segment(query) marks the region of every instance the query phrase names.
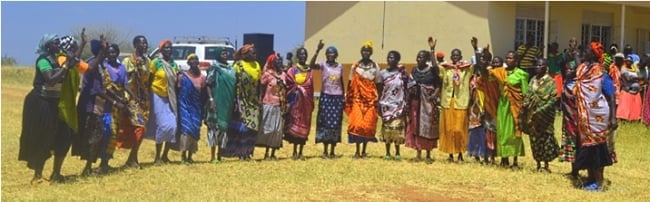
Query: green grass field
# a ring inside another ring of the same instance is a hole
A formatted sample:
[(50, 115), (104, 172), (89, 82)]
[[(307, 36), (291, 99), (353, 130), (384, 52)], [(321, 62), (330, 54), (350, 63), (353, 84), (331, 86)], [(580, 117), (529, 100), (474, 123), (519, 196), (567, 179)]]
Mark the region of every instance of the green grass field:
[[(109, 201), (232, 201), (236, 200), (253, 201), (307, 200), (312, 201), (519, 201), (637, 201), (649, 200), (650, 196), (646, 189), (650, 178), (646, 173), (650, 160), (648, 149), (650, 129), (639, 123), (621, 123), (617, 140), (619, 163), (605, 169), (605, 178), (612, 182), (605, 193), (587, 192), (573, 188), (571, 181), (562, 175), (570, 170), (569, 163), (551, 162), (552, 174), (536, 173), (527, 138), (525, 136), (526, 156), (519, 160), (523, 169), (515, 171), (491, 166), (483, 166), (467, 158), (463, 164), (445, 162), (446, 155), (434, 150), (435, 163), (431, 164), (390, 161), (380, 159), (384, 152), (384, 144), (369, 144), (368, 149), (371, 159), (353, 160), (354, 146), (349, 144), (340, 144), (336, 151), (342, 158), (334, 160), (319, 159), (323, 146), (314, 144), (313, 128), (308, 143), (305, 147), (306, 161), (294, 161), (289, 159), (292, 147), (286, 143), (278, 153), (279, 161), (261, 161), (264, 150), (256, 149), (254, 161), (244, 162), (230, 158), (220, 164), (205, 163), (209, 160), (209, 149), (205, 143), (205, 129), (201, 140), (199, 151), (194, 158), (198, 163), (191, 165), (180, 165), (180, 153), (170, 152), (170, 158), (178, 163), (160, 166), (153, 166), (154, 141), (144, 140), (139, 156), (144, 169), (121, 169), (101, 177), (79, 177), (84, 162), (73, 156), (66, 159), (62, 172), (69, 181), (65, 184), (30, 184), (33, 171), (28, 169), (25, 162), (17, 161), (24, 98), (30, 89), (34, 73), (33, 68), (1, 67), (2, 117), (2, 172), (2, 200), (13, 201), (58, 201), (62, 200), (83, 201), (94, 200)], [(110, 165), (117, 168), (123, 165), (129, 151), (117, 149)], [(402, 158), (407, 159), (415, 157), (415, 151), (402, 147)], [(50, 177), (52, 162), (51, 158), (46, 164), (44, 176)], [(558, 140), (561, 129), (559, 120), (556, 120), (555, 127)]]

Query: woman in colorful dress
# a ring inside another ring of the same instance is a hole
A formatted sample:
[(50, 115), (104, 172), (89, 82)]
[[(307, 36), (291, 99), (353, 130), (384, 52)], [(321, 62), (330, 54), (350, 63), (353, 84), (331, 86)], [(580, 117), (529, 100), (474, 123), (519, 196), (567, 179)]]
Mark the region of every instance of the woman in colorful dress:
[[(150, 71), (152, 75), (151, 90), (152, 88), (151, 103), (151, 110), (145, 133), (145, 137), (156, 141), (156, 150), (154, 162), (157, 165), (171, 162), (168, 157), (168, 153), (170, 146), (176, 142), (178, 107), (176, 90), (178, 66), (171, 57), (172, 51), (172, 42), (169, 40), (164, 40), (160, 42), (158, 47), (160, 52), (157, 58), (153, 59), (150, 63)], [(163, 142), (165, 147), (164, 151), (161, 156), (163, 148)]]
[[(485, 110), (486, 96), (485, 88), (481, 88), (481, 81), (483, 77), (487, 77), (490, 75), (483, 75), (480, 70), (489, 66), (493, 56), (489, 52), (489, 46), (483, 49), (479, 49), (477, 46), (478, 40), (474, 37), (472, 41), (472, 45), (475, 53), (475, 58), (479, 59), (475, 66), (474, 71), (470, 83), (470, 93), (469, 122), (469, 140), (467, 147), (468, 156), (473, 157), (477, 162), (486, 163), (488, 162), (487, 148), (485, 120), (486, 114)], [(481, 162), (481, 157), (483, 157), (485, 161)]]
[(146, 53), (148, 46), (147, 40), (143, 35), (139, 35), (133, 38), (133, 45), (136, 51), (132, 55), (123, 59), (123, 63), (126, 68), (128, 75), (128, 81), (130, 90), (135, 94), (129, 98), (129, 114), (122, 115), (120, 124), (121, 126), (120, 135), (117, 144), (117, 148), (123, 148), (130, 149), (129, 156), (125, 164), (126, 166), (141, 169), (138, 159), (138, 151), (144, 135), (145, 129), (144, 124), (148, 121), (150, 106), (150, 94), (151, 88), (149, 84), (150, 73), (148, 67), (150, 60)]
[(601, 44), (598, 42), (592, 42), (587, 47), (584, 54), (584, 62), (578, 66), (576, 76), (576, 83), (574, 89), (577, 107), (578, 143), (579, 143), (575, 158), (575, 168), (588, 170), (588, 181), (583, 185), (583, 189), (591, 191), (599, 191), (603, 189), (604, 173), (604, 167), (612, 165), (612, 160), (607, 147), (607, 131), (612, 130), (617, 128), (617, 120), (615, 116), (616, 108), (614, 94), (614, 87), (608, 75), (603, 73), (603, 68), (601, 64), (602, 56)]
[[(262, 131), (257, 138), (256, 145), (265, 148), (264, 160), (278, 160), (275, 154), (276, 150), (282, 147), (284, 121), (282, 117), (286, 111), (286, 99), (285, 101), (286, 91), (285, 82), (286, 78), (286, 74), (282, 71), (283, 67), (283, 62), (281, 56), (277, 53), (273, 53), (267, 57), (266, 63), (261, 81), (261, 84), (265, 89), (262, 102), (263, 103), (262, 116)], [(269, 154), (269, 150), (271, 150), (270, 156)]]
[(411, 75), (412, 79), (409, 85), (410, 100), (408, 113), (409, 113), (408, 125), (406, 130), (405, 141), (406, 146), (417, 150), (417, 155), (414, 161), (421, 161), (421, 151), (425, 149), (426, 153), (425, 163), (430, 164), (434, 162), (431, 156), (431, 150), (437, 147), (437, 141), (439, 137), (439, 123), (440, 113), (439, 109), (440, 101), (440, 91), (442, 83), (438, 73), (438, 69), (426, 63), (432, 59), (434, 51), (429, 52), (424, 50), (418, 52), (416, 59), (417, 67), (413, 68)]
[(378, 91), (377, 84), (381, 82), (380, 69), (379, 65), (370, 59), (373, 51), (372, 41), (367, 41), (362, 44), (360, 52), (362, 57), (360, 61), (353, 63), (350, 74), (345, 102), (344, 111), (348, 116), (349, 123), (348, 128), (348, 142), (356, 144), (356, 150), (354, 156), (355, 159), (362, 158), (367, 158), (366, 148), (368, 142), (378, 142), (375, 137), (378, 115)]
[[(576, 83), (575, 79), (576, 75), (576, 65), (567, 65), (563, 81), (563, 88), (561, 100), (562, 122), (562, 137), (560, 145), (559, 156), (560, 161), (572, 163), (572, 170), (569, 175), (575, 178), (578, 176), (578, 171), (575, 167), (574, 164), (578, 141), (577, 114), (577, 108), (575, 95), (573, 91)], [(581, 58), (581, 54), (580, 51), (574, 51), (572, 52), (567, 52), (568, 56), (576, 58)], [(576, 64), (576, 59), (569, 61), (569, 64)]]
[[(207, 88), (209, 100), (209, 103), (206, 114), (207, 136), (207, 143), (211, 148), (211, 157), (210, 162), (215, 163), (221, 162), (221, 150), (226, 147), (228, 126), (232, 116), (235, 94), (236, 77), (234, 68), (228, 64), (228, 51), (224, 48), (218, 48), (215, 52), (217, 55), (216, 63), (211, 66), (207, 73)], [(218, 153), (215, 159), (215, 153), (218, 146)]]
[[(558, 155), (558, 149), (559, 147), (554, 135), (554, 131), (555, 107), (557, 91), (555, 80), (547, 72), (548, 61), (544, 59), (538, 59), (536, 62), (536, 73), (528, 85), (530, 89), (524, 95), (524, 100), (520, 114), (520, 125), (522, 130), (529, 135), (530, 139), (533, 156), (537, 163), (537, 170), (550, 173), (548, 162), (554, 160)], [(544, 162), (544, 168), (541, 167), (541, 162)]]
[(635, 121), (641, 119), (641, 113), (642, 107), (640, 91), (641, 91), (641, 87), (638, 82), (640, 78), (640, 72), (637, 66), (633, 61), (632, 57), (628, 55), (625, 59), (625, 65), (620, 69), (621, 77), (620, 89), (618, 97), (618, 106), (616, 114), (617, 118), (628, 121)]
[(323, 143), (324, 147), (322, 158), (325, 159), (329, 158), (332, 159), (336, 158), (335, 151), (336, 144), (341, 142), (343, 111), (345, 97), (343, 93), (344, 92), (343, 79), (343, 65), (335, 61), (338, 56), (338, 50), (333, 46), (328, 47), (325, 52), (326, 60), (316, 64), (317, 55), (324, 46), (323, 41), (319, 41), (318, 47), (314, 55), (311, 60), (310, 65), (312, 69), (321, 69), (322, 86), (319, 101), (319, 106), (317, 114), (316, 133), (316, 143)]
[(408, 109), (407, 101), (408, 97), (407, 86), (410, 81), (408, 73), (406, 71), (404, 66), (399, 63), (401, 56), (399, 52), (393, 50), (388, 52), (387, 59), (388, 68), (380, 71), (380, 75), (382, 80), (378, 90), (379, 94), (380, 115), (382, 119), (382, 123), (380, 140), (386, 144), (386, 154), (384, 157), (385, 160), (389, 160), (393, 158), (390, 153), (391, 144), (395, 144), (395, 160), (401, 160), (400, 149), (400, 145), (404, 144), (407, 121)]
[(250, 160), (253, 153), (260, 125), (261, 102), (260, 95), (260, 81), (262, 74), (262, 70), (259, 64), (256, 60), (256, 50), (252, 44), (246, 44), (235, 53), (235, 59), (234, 68), (236, 72), (236, 76), (237, 80), (235, 90), (235, 112), (230, 122), (227, 137), (227, 142), (226, 147), (222, 149), (222, 157), (237, 157), (241, 160)]
[[(468, 111), (470, 96), (470, 79), (475, 68), (468, 61), (461, 61), (462, 55), (460, 49), (455, 49), (451, 51), (451, 62), (447, 62), (440, 64), (441, 68), (439, 74), (443, 81), (441, 96), (441, 105), (442, 109), (440, 127), (441, 131), (440, 140), (440, 151), (449, 154), (448, 162), (453, 162), (453, 154), (458, 154), (457, 161), (462, 163), (464, 160), (462, 154), (467, 148), (469, 132)], [(435, 49), (435, 42), (431, 43), (430, 48)]]
[[(524, 149), (523, 140), (521, 136), (521, 129), (517, 120), (523, 99), (523, 95), (528, 91), (528, 73), (516, 66), (517, 56), (514, 51), (510, 51), (506, 54), (505, 61), (508, 67), (504, 68), (494, 68), (487, 71), (491, 77), (495, 78), (500, 85), (501, 97), (498, 104), (497, 113), (497, 155), (502, 157), (501, 166), (507, 167), (508, 166), (515, 169), (519, 169), (518, 160), (518, 156), (524, 156)], [(514, 157), (513, 162), (510, 166), (509, 157)]]
[(191, 164), (195, 162), (192, 158), (192, 154), (198, 152), (198, 141), (200, 138), (200, 131), (202, 123), (202, 117), (203, 107), (206, 100), (206, 79), (199, 68), (199, 60), (197, 54), (190, 54), (187, 58), (187, 63), (190, 67), (189, 70), (183, 71), (178, 75), (178, 112), (180, 135), (178, 146), (179, 151), (181, 151), (182, 163), (187, 164)]
[[(487, 71), (480, 74), (482, 75), (479, 80), (479, 87), (485, 95), (484, 102), (484, 109), (485, 111), (484, 116), (486, 131), (486, 143), (488, 155), (490, 159), (490, 163), (494, 164), (496, 163), (495, 159), (497, 154), (497, 131), (496, 133), (497, 125), (497, 109), (500, 97), (501, 97), (501, 90), (498, 85), (500, 85), (494, 77), (489, 76), (489, 74)], [(490, 65), (485, 69), (489, 70), (499, 68), (503, 68), (503, 60), (500, 56), (495, 56), (492, 60)]]
[(305, 48), (301, 48), (296, 51), (296, 55), (298, 60), (294, 67), (289, 68), (286, 75), (288, 112), (286, 120), (285, 136), (284, 137), (288, 142), (294, 145), (294, 149), (292, 155), (292, 159), (304, 159), (302, 151), (308, 137), (311, 126), (311, 117), (314, 107), (312, 70), (306, 65), (307, 51)]

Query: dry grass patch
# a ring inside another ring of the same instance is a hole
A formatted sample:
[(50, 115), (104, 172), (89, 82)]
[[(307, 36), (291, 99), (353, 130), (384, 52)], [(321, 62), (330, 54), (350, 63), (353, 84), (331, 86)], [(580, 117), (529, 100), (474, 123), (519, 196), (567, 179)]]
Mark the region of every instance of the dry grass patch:
[[(218, 165), (207, 163), (210, 149), (204, 144), (205, 134), (201, 137), (199, 152), (193, 157), (199, 162), (188, 166), (177, 163), (161, 166), (151, 165), (154, 154), (154, 143), (149, 140), (144, 140), (139, 157), (144, 166), (143, 170), (119, 169), (105, 176), (84, 178), (79, 176), (84, 163), (77, 158), (67, 157), (62, 172), (70, 183), (54, 185), (43, 184), (35, 186), (29, 184), (32, 174), (25, 163), (17, 161), (22, 115), (22, 105), (24, 97), (31, 88), (33, 68), (21, 69), (2, 67), (2, 146), (1, 150), (2, 200), (15, 201), (37, 200), (54, 201), (66, 200), (75, 201), (102, 200), (121, 201), (274, 201), (286, 200), (329, 201), (530, 201), (558, 200), (563, 201), (624, 201), (647, 200), (650, 196), (647, 191), (647, 168), (650, 162), (647, 149), (650, 132), (648, 128), (639, 123), (621, 123), (618, 133), (617, 146), (620, 163), (606, 168), (605, 177), (612, 182), (605, 193), (592, 193), (573, 188), (570, 181), (562, 175), (570, 170), (570, 164), (555, 161), (550, 164), (553, 174), (543, 174), (535, 172), (535, 163), (531, 155), (528, 138), (524, 136), (527, 155), (519, 160), (523, 169), (517, 171), (481, 165), (468, 158), (466, 163), (461, 164), (445, 162), (447, 155), (434, 150), (435, 161), (432, 165), (408, 162), (415, 155), (415, 151), (402, 147), (402, 162), (381, 160), (384, 150), (384, 144), (369, 144), (368, 149), (371, 159), (353, 160), (354, 145), (340, 143), (336, 151), (341, 157), (335, 160), (324, 160), (319, 158), (323, 146), (314, 144), (313, 130), (305, 149), (306, 161), (290, 161), (292, 146), (287, 143), (278, 153), (279, 161), (261, 161), (264, 150), (257, 148), (253, 161), (244, 163), (231, 158)], [(110, 164), (113, 168), (121, 166), (128, 155), (128, 150), (117, 149)], [(180, 161), (180, 153), (170, 152), (171, 161)], [(50, 176), (52, 160), (47, 162), (44, 175)], [(558, 119), (555, 124), (558, 138), (561, 130)]]

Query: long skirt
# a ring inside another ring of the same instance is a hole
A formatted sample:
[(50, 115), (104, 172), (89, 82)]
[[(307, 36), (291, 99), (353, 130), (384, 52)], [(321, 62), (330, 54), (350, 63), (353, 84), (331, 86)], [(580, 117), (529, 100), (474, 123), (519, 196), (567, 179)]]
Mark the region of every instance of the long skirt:
[(103, 136), (99, 144), (98, 156), (99, 156), (103, 159), (109, 159), (113, 157), (113, 154), (116, 147), (117, 141), (119, 135), (117, 130), (119, 126), (117, 119), (116, 113), (104, 113), (102, 117), (103, 132), (102, 134)]
[(582, 146), (577, 150), (576, 157), (573, 167), (579, 169), (601, 168), (603, 167), (612, 165), (613, 163), (606, 143), (602, 143), (597, 145), (591, 146)]
[(441, 114), (440, 131), (440, 146), (439, 150), (449, 154), (462, 153), (466, 150), (468, 142), (469, 125), (468, 114), (466, 109), (455, 109), (454, 106), (455, 101), (453, 97), (450, 102), (449, 108), (443, 109)]
[(467, 146), (467, 151), (469, 156), (480, 157), (484, 157), (487, 153), (487, 152), (486, 129), (482, 126), (481, 126), (470, 129), (469, 134), (469, 143)]
[(533, 154), (533, 158), (539, 162), (545, 161), (543, 162), (548, 162), (552, 161), (559, 156), (558, 152), (559, 148), (558, 142), (553, 134), (535, 134), (537, 135), (530, 134), (531, 149)]
[(227, 140), (225, 148), (222, 149), (221, 154), (224, 157), (232, 157), (247, 158), (253, 155), (255, 144), (257, 139), (258, 131), (249, 129), (240, 121), (233, 120), (229, 125), (229, 128), (227, 132)]
[(387, 143), (402, 144), (404, 144), (405, 138), (405, 132), (406, 118), (404, 115), (403, 117), (397, 118), (390, 121), (384, 122), (381, 129), (382, 134), (380, 136), (380, 141)]
[[(438, 130), (433, 130), (433, 129), (426, 131), (422, 130), (425, 128), (431, 128), (426, 125), (428, 124), (434, 124), (434, 126), (439, 127), (439, 117), (438, 110), (434, 110), (432, 114), (430, 114), (434, 117), (428, 117), (422, 118), (423, 115), (420, 114), (420, 101), (416, 99), (411, 101), (409, 113), (409, 118), (405, 138), (405, 146), (411, 148), (418, 150), (424, 150), (429, 151), (437, 147), (438, 139), (436, 138), (426, 138), (429, 137), (436, 137), (431, 134), (418, 134), (423, 132), (438, 133)], [(421, 124), (425, 124), (422, 128)], [(422, 136), (426, 135), (427, 137)]]
[(629, 121), (633, 121), (641, 119), (641, 114), (642, 106), (641, 97), (640, 93), (635, 94), (631, 94), (622, 90), (619, 95), (619, 101), (616, 113), (616, 117), (620, 119), (628, 120)]
[(29, 169), (42, 170), (44, 166), (45, 161), (51, 157), (53, 151), (55, 156), (65, 156), (70, 147), (72, 135), (72, 132), (65, 122), (58, 117), (58, 109), (57, 107), (58, 99), (49, 99), (41, 97), (37, 91), (33, 90), (26, 96), (24, 103), (23, 111), (22, 129), (20, 139), (19, 160), (26, 161)]
[(342, 124), (343, 115), (344, 95), (329, 95), (323, 93), (320, 98), (318, 111), (317, 116), (317, 120), (316, 137), (315, 139), (316, 143), (335, 144), (341, 142), (341, 138)]
[(277, 106), (264, 104), (263, 106), (262, 119), (262, 127), (263, 125), (262, 133), (258, 135), (256, 142), (256, 146), (264, 147), (277, 148), (275, 149), (282, 147), (283, 128), (282, 111), (281, 107)]
[(176, 134), (178, 125), (176, 117), (172, 110), (169, 99), (165, 97), (161, 97), (154, 93), (152, 93), (152, 100), (151, 113), (146, 127), (145, 136), (146, 138), (154, 140), (158, 145), (164, 142), (175, 143), (176, 141)]
[(217, 129), (216, 124), (211, 124), (209, 123), (207, 127), (207, 136), (206, 140), (209, 147), (215, 147), (219, 146), (221, 148), (225, 148), (227, 140), (227, 138), (226, 131), (221, 131)]
[(123, 114), (120, 119), (120, 132), (119, 137), (117, 143), (117, 148), (122, 148), (129, 149), (139, 147), (142, 141), (144, 136), (145, 128), (140, 126), (134, 126), (131, 122), (129, 116)]

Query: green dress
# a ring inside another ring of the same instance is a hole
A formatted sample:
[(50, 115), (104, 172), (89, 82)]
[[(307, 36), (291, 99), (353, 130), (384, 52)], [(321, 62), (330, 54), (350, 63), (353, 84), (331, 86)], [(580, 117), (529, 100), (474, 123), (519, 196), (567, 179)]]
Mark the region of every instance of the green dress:
[(499, 86), (502, 92), (499, 101), (497, 109), (497, 155), (501, 157), (522, 156), (524, 155), (524, 148), (523, 141), (521, 137), (521, 132), (516, 121), (523, 101), (523, 94), (528, 90), (528, 73), (519, 68), (508, 71), (503, 68), (490, 69), (490, 75), (496, 78), (499, 83)]

